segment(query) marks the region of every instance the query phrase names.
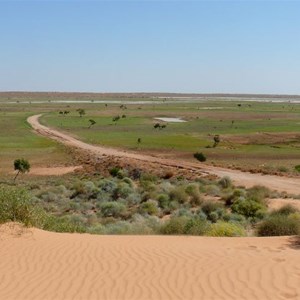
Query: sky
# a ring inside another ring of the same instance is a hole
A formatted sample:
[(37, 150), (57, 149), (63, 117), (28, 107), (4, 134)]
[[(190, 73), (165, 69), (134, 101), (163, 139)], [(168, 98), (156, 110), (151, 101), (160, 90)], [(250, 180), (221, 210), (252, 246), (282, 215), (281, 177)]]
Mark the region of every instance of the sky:
[(0, 91), (61, 91), (84, 92), (170, 92), (193, 93), (255, 93), (278, 94), (300, 94), (300, 1), (186, 1), (82, 1), (47, 1), (41, 0), (29, 1), (23, 0), (11, 1), (0, 0)]

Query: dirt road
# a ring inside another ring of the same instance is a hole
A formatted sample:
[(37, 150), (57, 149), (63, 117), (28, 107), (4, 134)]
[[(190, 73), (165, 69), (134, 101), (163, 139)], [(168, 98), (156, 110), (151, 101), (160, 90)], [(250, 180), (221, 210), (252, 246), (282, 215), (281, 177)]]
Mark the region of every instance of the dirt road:
[(42, 135), (55, 140), (69, 146), (75, 147), (93, 153), (94, 155), (101, 156), (105, 155), (110, 156), (128, 158), (143, 162), (147, 162), (169, 167), (175, 167), (188, 170), (200, 174), (214, 174), (220, 177), (228, 176), (233, 180), (236, 185), (242, 185), (248, 187), (255, 185), (263, 185), (271, 189), (292, 194), (300, 194), (300, 178), (295, 178), (283, 177), (271, 175), (256, 174), (218, 167), (211, 166), (201, 163), (196, 162), (194, 163), (180, 160), (168, 159), (152, 156), (148, 154), (143, 154), (120, 150), (102, 146), (88, 144), (77, 139), (67, 134), (54, 129), (49, 128), (39, 123), (40, 114), (32, 116), (27, 119), (28, 122), (36, 132)]

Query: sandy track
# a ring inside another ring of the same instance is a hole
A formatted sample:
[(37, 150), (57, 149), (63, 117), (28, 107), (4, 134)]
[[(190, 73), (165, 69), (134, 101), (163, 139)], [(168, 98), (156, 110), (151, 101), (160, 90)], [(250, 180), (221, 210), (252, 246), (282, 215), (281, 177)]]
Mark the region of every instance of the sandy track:
[(123, 157), (141, 161), (153, 163), (165, 166), (176, 167), (188, 170), (197, 173), (207, 173), (214, 174), (221, 177), (223, 176), (227, 176), (231, 177), (235, 184), (250, 187), (254, 185), (263, 185), (273, 190), (276, 190), (280, 192), (287, 192), (291, 194), (300, 194), (300, 178), (292, 178), (269, 175), (256, 174), (223, 168), (210, 166), (204, 164), (161, 158), (149, 155), (115, 149), (107, 147), (91, 145), (83, 142), (67, 134), (54, 129), (49, 128), (39, 123), (39, 117), (42, 115), (34, 115), (27, 119), (28, 122), (37, 133), (55, 140), (70, 146), (75, 147), (92, 152), (93, 154), (101, 156), (105, 155), (117, 157)]
[(0, 299), (38, 300), (43, 299), (115, 299), (141, 300), (148, 299), (203, 299), (207, 300), (216, 299), (300, 299), (300, 269), (299, 250), (292, 248), (287, 237), (259, 238), (228, 238), (149, 236), (100, 236), (84, 234), (60, 234), (31, 229), (20, 236), (10, 236), (8, 225), (3, 225), (0, 229)]

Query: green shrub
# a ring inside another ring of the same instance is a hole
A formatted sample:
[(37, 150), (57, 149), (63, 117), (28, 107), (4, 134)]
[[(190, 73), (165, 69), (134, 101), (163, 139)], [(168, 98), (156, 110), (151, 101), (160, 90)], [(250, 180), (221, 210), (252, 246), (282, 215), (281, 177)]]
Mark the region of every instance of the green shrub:
[(102, 216), (107, 217), (120, 217), (126, 210), (126, 206), (122, 203), (114, 201), (109, 201), (111, 202), (104, 202), (100, 204), (101, 214)]
[(110, 169), (109, 170), (110, 175), (114, 177), (117, 177), (118, 176), (120, 171), (121, 171), (121, 168), (117, 166), (114, 167)]
[(209, 184), (204, 187), (204, 191), (207, 195), (216, 196), (220, 196), (221, 194), (221, 192), (220, 187), (214, 184)]
[(244, 225), (246, 224), (246, 220), (245, 216), (239, 214), (233, 213), (229, 213), (231, 214), (225, 214), (223, 217), (224, 221), (232, 223), (238, 223), (242, 225), (242, 224)]
[(140, 212), (143, 214), (156, 215), (158, 214), (159, 210), (157, 206), (157, 202), (153, 200), (149, 200), (141, 204), (140, 208)]
[(218, 183), (222, 188), (228, 188), (232, 186), (232, 182), (230, 178), (228, 176), (226, 176), (222, 178), (218, 181)]
[(212, 212), (214, 212), (219, 209), (223, 209), (224, 207), (221, 203), (214, 201), (206, 201), (202, 204), (201, 209), (208, 217)]
[(185, 191), (190, 197), (190, 203), (193, 205), (200, 205), (203, 201), (202, 197), (199, 190), (199, 185), (195, 183), (192, 183), (187, 186)]
[(195, 152), (197, 153), (193, 153), (195, 154), (193, 155), (195, 159), (196, 159), (201, 162), (205, 162), (206, 160), (206, 156), (201, 152)]
[(279, 166), (278, 169), (278, 171), (283, 172), (285, 173), (289, 171), (289, 169), (287, 167), (283, 166)]
[(171, 235), (180, 235), (185, 233), (185, 229), (188, 222), (190, 220), (189, 217), (183, 216), (179, 217), (173, 217), (169, 220), (165, 222), (162, 226), (160, 231), (162, 234)]
[(247, 198), (258, 202), (264, 202), (265, 198), (266, 198), (270, 197), (271, 193), (269, 189), (263, 186), (255, 186), (249, 189), (248, 188), (247, 194)]
[(186, 192), (185, 193), (185, 188), (182, 186), (175, 186), (170, 192), (170, 199), (173, 200), (174, 200), (181, 204), (186, 203), (188, 200), (188, 196)]
[(299, 210), (290, 204), (287, 204), (278, 209), (271, 212), (273, 213), (270, 214), (275, 215), (277, 214), (282, 215), (289, 215), (294, 213), (298, 213), (299, 211)]
[(235, 189), (230, 193), (222, 196), (222, 200), (225, 201), (225, 205), (227, 206), (231, 206), (236, 200), (244, 198), (246, 195), (245, 191), (240, 189)]
[(159, 194), (157, 197), (158, 204), (160, 208), (165, 209), (169, 207), (170, 199), (169, 195), (165, 194)]
[(184, 234), (193, 235), (202, 235), (207, 231), (209, 227), (209, 223), (206, 221), (199, 218), (191, 218), (193, 219), (189, 219), (185, 225), (184, 230)]
[(84, 226), (80, 223), (75, 220), (71, 220), (70, 218), (66, 216), (62, 217), (57, 217), (52, 215), (48, 215), (45, 219), (43, 224), (42, 229), (50, 231), (59, 232), (69, 232), (74, 233), (72, 232), (82, 233), (86, 232), (86, 230)]
[(123, 221), (119, 221), (119, 222), (108, 224), (105, 227), (105, 233), (108, 234), (115, 234), (120, 235), (125, 234), (129, 234), (131, 230), (131, 226), (129, 222)]
[(0, 223), (4, 223), (10, 221), (20, 222), (28, 226), (40, 226), (43, 222), (45, 216), (45, 212), (36, 204), (32, 201), (32, 197), (29, 195), (27, 191), (21, 188), (15, 187), (4, 186), (0, 186)]
[(246, 234), (244, 228), (237, 224), (220, 221), (214, 224), (211, 224), (209, 229), (206, 233), (206, 235), (210, 236), (219, 237), (234, 237), (245, 236)]
[(256, 217), (261, 216), (261, 212), (263, 212), (267, 209), (266, 208), (262, 203), (254, 201), (255, 200), (236, 200), (231, 207), (232, 212), (235, 213), (242, 215), (248, 218), (252, 218)]
[(300, 172), (300, 165), (297, 165), (294, 167), (297, 172)]
[(114, 180), (104, 179), (102, 180), (98, 183), (98, 187), (103, 191), (107, 193), (111, 193), (112, 194), (117, 187), (118, 186), (116, 182)]
[(295, 235), (299, 235), (300, 233), (300, 219), (295, 218), (293, 215), (284, 215), (276, 214), (278, 215), (273, 215), (263, 221), (258, 225), (257, 232), (259, 236), (276, 236)]
[(105, 232), (105, 227), (101, 224), (97, 224), (93, 226), (89, 228), (88, 228), (87, 232), (91, 234), (104, 234)]
[(133, 189), (127, 184), (123, 182), (121, 183), (119, 183), (119, 184), (115, 190), (113, 192), (113, 197), (115, 200), (119, 198), (124, 198), (128, 197), (132, 192), (133, 194)]

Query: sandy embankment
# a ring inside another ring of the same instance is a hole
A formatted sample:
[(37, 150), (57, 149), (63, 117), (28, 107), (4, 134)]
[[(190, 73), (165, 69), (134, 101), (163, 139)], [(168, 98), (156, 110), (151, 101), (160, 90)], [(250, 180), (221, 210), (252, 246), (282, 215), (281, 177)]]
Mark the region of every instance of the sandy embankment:
[(138, 236), (100, 236), (51, 233), (34, 229), (18, 233), (11, 235), (11, 230), (7, 227), (0, 227), (0, 299), (131, 299), (237, 299), (300, 299), (300, 250), (292, 247), (288, 237), (268, 238), (229, 238)]

